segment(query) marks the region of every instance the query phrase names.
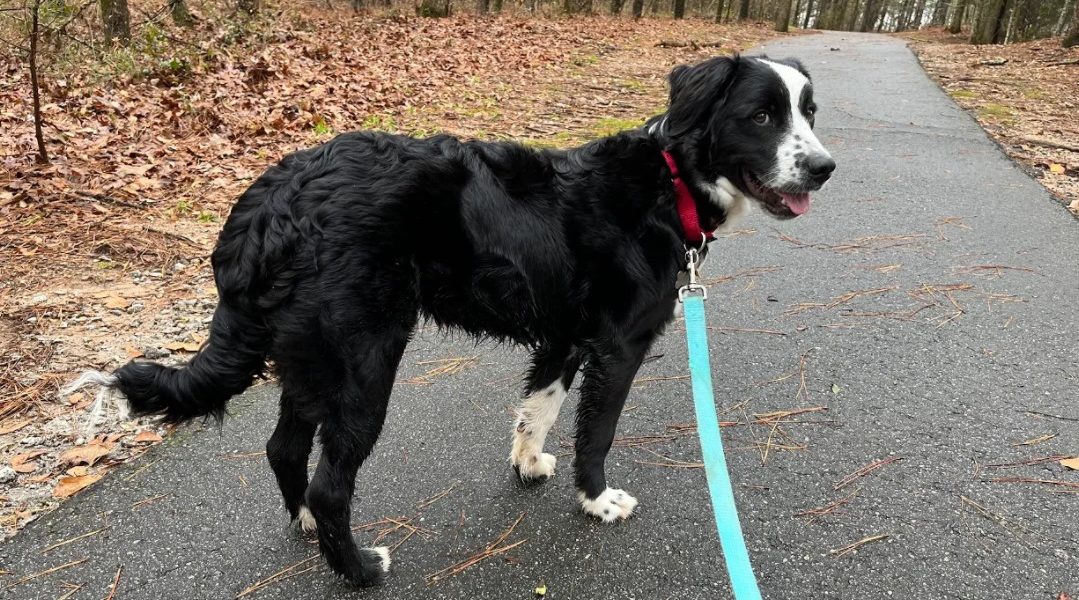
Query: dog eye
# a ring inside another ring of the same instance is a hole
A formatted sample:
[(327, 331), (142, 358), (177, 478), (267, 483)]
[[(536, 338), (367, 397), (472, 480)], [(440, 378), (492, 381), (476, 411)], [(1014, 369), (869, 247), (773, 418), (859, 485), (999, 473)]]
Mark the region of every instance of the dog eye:
[(813, 105), (812, 105), (805, 107), (805, 113), (810, 117), (814, 116), (817, 111), (817, 107)]
[(754, 122), (760, 125), (764, 125), (770, 123), (770, 117), (768, 113), (764, 111), (760, 111), (754, 114), (752, 118)]

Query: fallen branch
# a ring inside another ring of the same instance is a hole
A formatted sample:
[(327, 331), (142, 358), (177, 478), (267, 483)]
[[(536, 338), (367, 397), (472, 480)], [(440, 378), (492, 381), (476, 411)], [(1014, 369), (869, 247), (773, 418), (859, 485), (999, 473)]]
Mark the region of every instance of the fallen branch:
[(110, 591), (104, 600), (113, 600), (115, 596), (117, 590), (123, 567), (122, 563), (118, 568), (114, 578), (113, 582), (110, 587)]
[(726, 42), (722, 41), (707, 42), (692, 40), (681, 41), (677, 40), (661, 40), (655, 44), (655, 47), (670, 48), (683, 48), (688, 47), (694, 49), (709, 47), (723, 47)]
[(847, 504), (860, 492), (856, 490), (848, 496), (836, 500), (823, 506), (815, 508), (805, 509), (794, 514), (795, 517), (808, 517), (810, 522), (818, 521), (822, 517), (835, 511), (841, 507)]
[(1066, 150), (1074, 152), (1079, 152), (1079, 144), (1074, 144), (1066, 142), (1038, 136), (1020, 136), (1019, 139), (1024, 142), (1040, 146)]
[(105, 527), (68, 539), (51, 545), (42, 550), (43, 555), (48, 553), (56, 549), (78, 541), (98, 534), (110, 528), (107, 524)]
[(80, 560), (76, 560), (29, 575), (8, 585), (5, 589), (9, 589), (21, 584), (46, 575), (78, 565), (86, 562), (90, 559), (86, 558)]

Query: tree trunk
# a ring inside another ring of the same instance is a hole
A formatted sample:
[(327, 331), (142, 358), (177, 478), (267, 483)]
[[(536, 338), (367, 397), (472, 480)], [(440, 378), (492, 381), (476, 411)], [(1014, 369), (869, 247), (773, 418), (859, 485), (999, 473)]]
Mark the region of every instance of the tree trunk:
[(956, 5), (951, 16), (951, 20), (947, 29), (949, 33), (956, 34), (960, 33), (966, 10), (968, 6), (968, 0), (955, 0)]
[(953, 0), (937, 0), (931, 17), (930, 25), (934, 27), (943, 27), (946, 21), (949, 7)]
[(100, 0), (100, 6), (106, 42), (111, 42), (118, 39), (122, 45), (126, 46), (130, 41), (130, 20), (127, 0)]
[(863, 12), (861, 22), (858, 27), (858, 31), (863, 32), (868, 32), (873, 25), (875, 24), (878, 8), (882, 1), (883, 0), (867, 0), (865, 8)]
[(803, 29), (808, 29), (810, 20), (813, 12), (814, 4), (814, 0), (808, 0), (807, 5), (806, 11), (803, 23)]
[(1079, 2), (1074, 2), (1071, 24), (1068, 31), (1065, 35), (1062, 41), (1063, 47), (1068, 48), (1079, 45)]
[(633, 0), (631, 9), (633, 18), (636, 19), (640, 19), (643, 14), (644, 4), (644, 0)]
[(680, 19), (684, 18), (685, 14), (685, 6), (686, 0), (673, 0), (673, 17), (676, 19)]
[(450, 0), (422, 0), (417, 10), (418, 16), (425, 17), (443, 18), (450, 16), (451, 12)]
[(1003, 21), (1007, 2), (1003, 0), (984, 0), (970, 40), (972, 44), (993, 44), (1001, 37)]
[(725, 2), (725, 0), (717, 0), (715, 13), (714, 18), (714, 22), (718, 24), (723, 21), (723, 17)]
[(738, 18), (739, 21), (743, 21), (747, 20), (749, 16), (750, 0), (741, 0), (739, 7)]
[[(493, 0), (491, 7), (491, 10), (496, 13), (502, 13), (504, 3), (503, 0)], [(387, 4), (389, 5), (390, 0), (387, 0)]]
[(776, 31), (781, 32), (788, 32), (791, 13), (791, 4), (792, 0), (778, 0), (779, 4), (776, 18), (775, 27)]
[(1075, 0), (1066, 0), (1061, 9), (1060, 15), (1053, 29), (1053, 36), (1062, 36), (1070, 22), (1068, 18), (1071, 14)]
[(173, 22), (180, 27), (191, 27), (193, 24), (193, 19), (186, 5), (185, 0), (169, 0), (170, 11)]
[(35, 132), (38, 151), (36, 163), (47, 166), (50, 162), (43, 135), (43, 120), (41, 112), (40, 95), (40, 88), (37, 67), (37, 50), (40, 26), (39, 24), (40, 0), (37, 0), (32, 7), (32, 23), (30, 35), (29, 67), (32, 90), (32, 96)]
[(490, 0), (477, 0), (477, 12), (481, 14), (488, 14), (490, 11)]

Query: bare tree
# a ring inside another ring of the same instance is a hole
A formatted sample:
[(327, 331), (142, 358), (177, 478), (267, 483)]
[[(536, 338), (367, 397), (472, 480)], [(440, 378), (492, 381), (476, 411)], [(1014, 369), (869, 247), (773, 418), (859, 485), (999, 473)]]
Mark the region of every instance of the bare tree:
[(680, 19), (684, 18), (685, 14), (685, 0), (673, 0), (673, 17), (676, 19)]
[(169, 0), (170, 13), (174, 23), (180, 27), (190, 27), (195, 23), (186, 5), (185, 0)]
[(1074, 2), (1071, 24), (1062, 41), (1062, 45), (1066, 48), (1068, 48), (1079, 45), (1079, 2)]
[(749, 19), (750, 0), (741, 0), (739, 7), (738, 18), (739, 21), (745, 21)]
[(1001, 42), (1004, 34), (1004, 19), (1007, 6), (1007, 0), (984, 0), (970, 40), (972, 44), (989, 44)]
[(953, 34), (958, 34), (961, 30), (965, 13), (968, 7), (968, 0), (955, 0), (956, 5), (954, 8), (951, 16), (951, 20), (947, 28), (948, 31)]
[(779, 4), (776, 18), (775, 29), (779, 32), (787, 32), (789, 29), (789, 25), (791, 14), (791, 4), (792, 0), (778, 0)]
[(934, 27), (943, 27), (946, 20), (949, 7), (953, 0), (936, 0), (930, 21), (930, 25)]
[(43, 120), (41, 111), (40, 94), (37, 59), (38, 39), (40, 31), (40, 24), (39, 20), (41, 0), (36, 0), (31, 8), (31, 17), (32, 21), (30, 35), (29, 62), (35, 130), (38, 152), (36, 159), (38, 164), (46, 165), (50, 162), (43, 135)]
[(130, 41), (130, 18), (127, 0), (100, 0), (100, 8), (106, 42), (111, 43), (118, 40), (121, 44), (126, 46)]
[(631, 9), (633, 18), (637, 19), (641, 18), (643, 14), (644, 4), (644, 0), (633, 0)]
[(814, 0), (808, 0), (806, 11), (802, 27), (804, 29), (808, 29), (810, 20), (813, 13), (814, 5)]

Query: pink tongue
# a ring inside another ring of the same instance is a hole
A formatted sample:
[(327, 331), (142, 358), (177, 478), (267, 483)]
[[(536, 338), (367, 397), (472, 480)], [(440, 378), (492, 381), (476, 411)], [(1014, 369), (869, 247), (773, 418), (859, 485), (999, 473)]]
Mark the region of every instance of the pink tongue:
[(787, 206), (794, 214), (801, 215), (807, 212), (810, 207), (810, 195), (807, 193), (792, 194), (780, 193), (780, 195)]

